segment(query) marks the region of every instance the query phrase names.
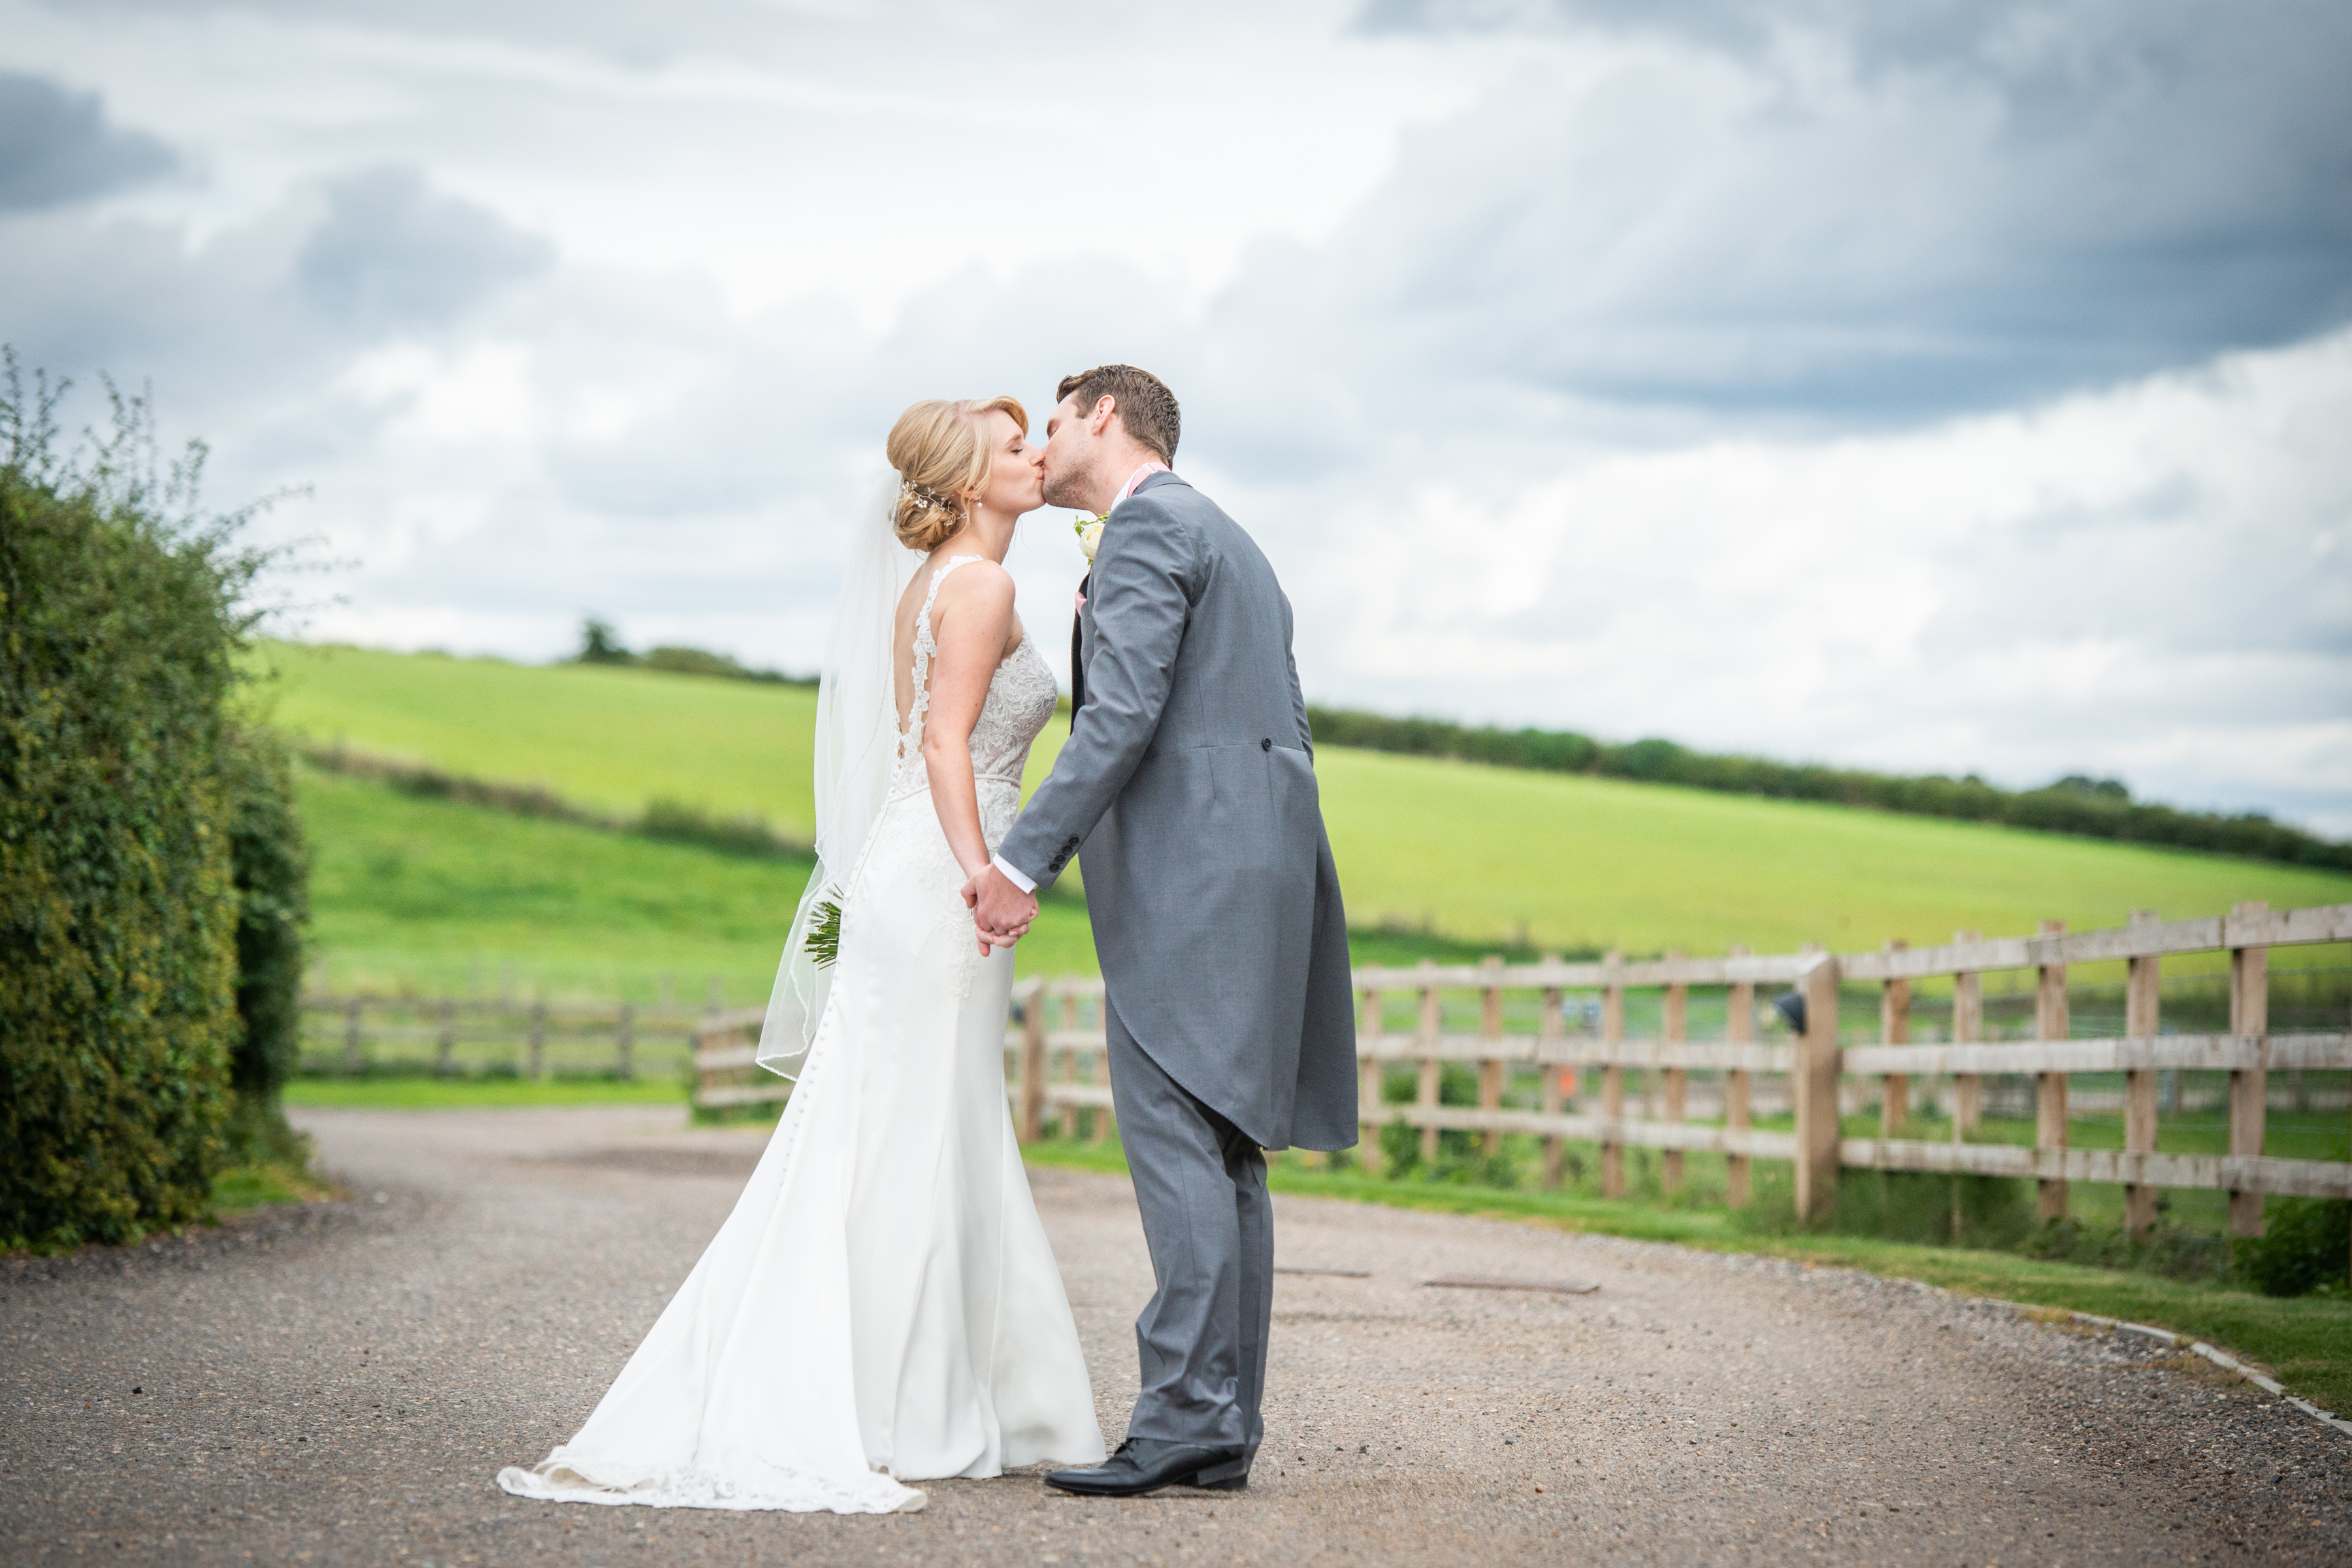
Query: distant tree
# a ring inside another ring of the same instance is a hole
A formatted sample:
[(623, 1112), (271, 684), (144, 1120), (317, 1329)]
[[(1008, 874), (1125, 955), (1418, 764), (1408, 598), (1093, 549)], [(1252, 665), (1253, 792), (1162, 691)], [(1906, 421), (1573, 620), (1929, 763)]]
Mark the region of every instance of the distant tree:
[(2112, 779), (2099, 780), (2080, 774), (2070, 774), (2056, 781), (2047, 787), (2053, 791), (2069, 792), (2126, 804), (2130, 799), (2130, 792), (2124, 783)]
[(640, 659), (618, 641), (615, 628), (601, 619), (590, 617), (583, 620), (582, 647), (573, 661), (585, 664), (619, 665), (636, 665)]

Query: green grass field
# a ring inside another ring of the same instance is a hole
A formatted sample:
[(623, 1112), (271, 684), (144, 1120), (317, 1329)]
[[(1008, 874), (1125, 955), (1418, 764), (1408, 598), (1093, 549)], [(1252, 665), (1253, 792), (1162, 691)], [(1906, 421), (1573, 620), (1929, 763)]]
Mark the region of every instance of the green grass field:
[[(1488, 944), (1718, 952), (1730, 943), (1783, 952), (1809, 940), (1857, 949), (1895, 935), (1927, 943), (1966, 927), (1994, 934), (2030, 931), (2045, 916), (2083, 927), (2119, 923), (2134, 907), (2181, 917), (2221, 912), (2238, 900), (2264, 899), (2276, 908), (2352, 900), (2352, 876), (1918, 817), (1329, 748), (1318, 759), (1327, 817), (1356, 928), (1425, 929), (1436, 942), (1372, 941), (1359, 956), (1382, 961), (1427, 948), (1472, 952)], [(803, 871), (415, 801), (381, 788), (312, 775), (303, 788), (321, 861), (320, 937), (329, 955), (370, 974), (477, 960), (721, 973), (764, 990)], [(544, 784), (577, 802), (624, 814), (667, 796), (722, 815), (755, 813), (786, 834), (808, 831), (811, 690), (608, 668), (551, 667), (272, 643), (257, 656), (278, 673), (262, 689), (278, 722), (308, 736), (495, 780)], [(1090, 972), (1092, 945), (1075, 899), (1050, 909), (1022, 953), (1024, 973)], [(1040, 742), (1029, 775), (1041, 779), (1066, 732), (1058, 721)], [(2346, 963), (2346, 952), (2305, 950), (2278, 963)]]
[[(299, 773), (299, 801), (313, 850), (313, 984), (323, 969), (328, 988), (456, 994), (492, 989), (510, 969), (519, 989), (553, 998), (654, 1000), (664, 976), (674, 978), (679, 995), (700, 1001), (712, 976), (732, 1005), (753, 1005), (766, 998), (793, 913), (809, 876), (808, 861), (756, 859), (407, 795), (383, 784), (305, 768)], [(1015, 958), (1023, 973), (1091, 971), (1094, 951), (1082, 904), (1051, 899)]]
[(259, 647), (256, 662), (277, 672), (262, 691), (277, 724), (322, 744), (344, 738), (354, 748), (475, 777), (547, 785), (569, 800), (612, 813), (635, 814), (653, 798), (671, 797), (725, 816), (756, 813), (782, 834), (805, 840), (813, 832), (812, 771), (815, 690), (608, 667), (527, 667), (497, 661), (273, 643)]

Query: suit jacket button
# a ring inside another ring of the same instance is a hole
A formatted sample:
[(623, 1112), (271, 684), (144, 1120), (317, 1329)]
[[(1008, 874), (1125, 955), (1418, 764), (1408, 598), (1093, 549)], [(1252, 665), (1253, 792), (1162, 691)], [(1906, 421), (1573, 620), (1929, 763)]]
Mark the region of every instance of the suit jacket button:
[(1264, 738), (1261, 743), (1263, 751), (1270, 752), (1273, 743), (1270, 738)]

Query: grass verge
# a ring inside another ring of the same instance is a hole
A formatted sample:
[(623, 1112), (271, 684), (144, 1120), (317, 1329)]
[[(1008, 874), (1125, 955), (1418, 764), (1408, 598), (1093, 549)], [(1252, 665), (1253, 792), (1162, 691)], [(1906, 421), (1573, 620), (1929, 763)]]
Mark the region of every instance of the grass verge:
[[(2161, 1328), (2210, 1342), (2326, 1409), (2352, 1410), (2352, 1300), (2321, 1297), (2279, 1299), (2221, 1286), (2032, 1258), (1997, 1251), (1922, 1246), (1843, 1236), (1768, 1236), (1742, 1233), (1727, 1211), (1664, 1207), (1638, 1202), (1376, 1176), (1358, 1171), (1319, 1169), (1290, 1154), (1270, 1162), (1269, 1184), (1275, 1191), (1545, 1225), (1564, 1230), (1774, 1257), (1917, 1280), (1969, 1295), (2084, 1311)], [(1118, 1173), (1127, 1169), (1118, 1144), (1049, 1140), (1023, 1150), (1032, 1164)]]
[(391, 1077), (351, 1079), (299, 1079), (287, 1085), (283, 1099), (287, 1106), (360, 1109), (439, 1110), (619, 1105), (684, 1105), (687, 1092), (677, 1079), (642, 1079), (625, 1081), (604, 1079), (445, 1079)]
[(212, 1182), (212, 1218), (220, 1219), (274, 1204), (317, 1201), (345, 1195), (334, 1184), (322, 1180), (296, 1164), (286, 1163), (260, 1163), (235, 1166), (216, 1173)]

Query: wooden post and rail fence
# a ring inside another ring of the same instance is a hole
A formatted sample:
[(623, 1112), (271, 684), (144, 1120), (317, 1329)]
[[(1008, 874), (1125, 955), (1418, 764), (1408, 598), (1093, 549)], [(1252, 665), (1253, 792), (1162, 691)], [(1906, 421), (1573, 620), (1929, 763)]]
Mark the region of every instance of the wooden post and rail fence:
[(642, 1011), (632, 1003), (595, 1004), (413, 996), (336, 995), (313, 993), (302, 1000), (305, 1069), (356, 1076), (394, 1065), (404, 1069), (419, 1067), (441, 1077), (476, 1076), (487, 1071), (535, 1079), (591, 1073), (627, 1079), (640, 1076), (649, 1057), (684, 1060), (709, 1017), (729, 1015)]
[[(2164, 1189), (2225, 1192), (2231, 1231), (2258, 1235), (2267, 1194), (2352, 1198), (2352, 1161), (2276, 1158), (2263, 1153), (2272, 1071), (2352, 1071), (2352, 1033), (2270, 1033), (2267, 956), (2273, 948), (2352, 941), (2352, 904), (2280, 911), (2245, 903), (2226, 916), (2166, 922), (2145, 911), (2122, 927), (2069, 933), (2054, 921), (2032, 935), (1985, 939), (1965, 931), (1945, 946), (1694, 958), (1532, 963), (1356, 970), (1364, 1158), (1378, 1162), (1381, 1131), (1400, 1121), (1417, 1132), (1420, 1156), (1433, 1161), (1444, 1131), (1476, 1133), (1490, 1154), (1508, 1133), (1540, 1139), (1546, 1185), (1560, 1183), (1567, 1143), (1597, 1144), (1603, 1193), (1623, 1194), (1627, 1148), (1658, 1150), (1664, 1186), (1680, 1187), (1690, 1151), (1724, 1155), (1729, 1203), (1748, 1202), (1755, 1160), (1790, 1162), (1800, 1217), (1820, 1218), (1833, 1204), (1841, 1167), (2032, 1179), (2041, 1216), (2063, 1217), (2071, 1183), (2121, 1184), (2130, 1228), (2152, 1226)], [(1054, 1121), (1067, 1134), (1107, 1138), (1113, 1125), (1098, 978), (1019, 983), (1007, 1037), (1009, 1095), (1019, 1136), (1033, 1142)], [(709, 1109), (782, 1100), (792, 1086), (757, 1069), (752, 1055), (764, 1008), (639, 1019), (629, 1009), (538, 1006), (521, 1011), (530, 1071), (543, 1072), (551, 1032), (605, 1050), (625, 1077), (638, 1042), (684, 1032), (696, 1073), (695, 1103)], [(2159, 1074), (2227, 1073), (2227, 1152), (2159, 1152)], [(2203, 952), (2228, 955), (2230, 1012), (2225, 1034), (2162, 1033), (2158, 986), (2164, 961)], [(2106, 1038), (2071, 1037), (2067, 983), (2069, 966), (2121, 961), (2126, 967), (2123, 1034)], [(2082, 1073), (2123, 1076), (2123, 1149), (2069, 1147), (2069, 1078)], [(2032, 1147), (1974, 1142), (1989, 1076), (2033, 1080), (2035, 1135)], [(1983, 975), (2007, 971), (2034, 975), (2034, 1037), (1985, 1040)], [(1949, 1084), (1950, 1139), (1906, 1138), (1915, 1086), (1940, 1078)], [(1759, 985), (1801, 995), (1802, 1029), (1783, 1045), (1754, 1038)], [(1843, 1136), (1841, 1079), (1874, 1080), (1882, 1121), (1877, 1138)], [(1949, 984), (1949, 1040), (1912, 1043), (1914, 986)], [(1841, 990), (1876, 985), (1879, 1025), (1870, 1039), (1841, 1040)], [(1726, 1002), (1720, 1039), (1689, 1038), (1691, 988), (1721, 988)], [(407, 1032), (429, 1029), (446, 1069), (463, 1003), (408, 1003), (440, 1012)], [(1759, 1080), (1784, 1090), (1794, 1131), (1753, 1127)], [(1719, 1089), (1720, 1124), (1689, 1121), (1691, 1074), (1711, 1075)], [(1446, 1064), (1475, 1065), (1477, 1105), (1440, 1103)], [(360, 1068), (362, 1003), (321, 997), (311, 1010), (344, 1009), (351, 1068)], [(1627, 1035), (1628, 993), (1657, 993), (1655, 1036)], [(1467, 991), (1479, 1000), (1475, 1031), (1448, 1031), (1443, 997)], [(1571, 1032), (1565, 1002), (1570, 992), (1599, 994), (1595, 1028)], [(1571, 1109), (1568, 1074), (1598, 1070), (1598, 1110)], [(1414, 1068), (1413, 1100), (1391, 1104), (1381, 1091), (1391, 1064)], [(1504, 1105), (1515, 1072), (1540, 1074), (1535, 1107)], [(1627, 1074), (1643, 1074), (1644, 1115), (1628, 1114)], [(1389, 1003), (1411, 998), (1412, 1026), (1391, 1029)], [(1513, 998), (1532, 1032), (1507, 1031)]]

